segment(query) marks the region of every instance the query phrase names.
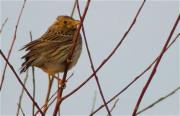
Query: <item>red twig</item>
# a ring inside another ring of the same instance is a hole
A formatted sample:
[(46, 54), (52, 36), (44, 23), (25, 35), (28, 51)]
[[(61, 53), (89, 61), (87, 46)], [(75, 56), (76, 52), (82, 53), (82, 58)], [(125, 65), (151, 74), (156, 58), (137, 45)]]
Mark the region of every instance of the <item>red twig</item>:
[[(143, 73), (141, 73), (137, 76), (126, 86), (119, 92), (115, 95), (108, 101), (107, 100), (107, 104), (108, 104), (118, 97), (120, 95), (126, 90), (135, 82), (150, 69), (151, 69), (151, 68), (157, 60), (159, 56), (157, 57), (156, 58), (144, 71), (141, 72)], [(178, 33), (174, 40), (170, 43), (166, 50), (167, 51), (173, 44), (178, 38), (180, 35), (180, 33)], [(101, 106), (97, 108), (94, 112), (91, 113), (91, 115), (93, 115), (105, 106), (103, 105), (101, 105)]]
[[(70, 62), (67, 61), (65, 68), (64, 74), (62, 80), (62, 87), (61, 85), (58, 89), (57, 97), (57, 101), (53, 114), (53, 116), (56, 116), (58, 111), (59, 111), (59, 108), (62, 101), (62, 95), (64, 88), (67, 75), (68, 69)], [(73, 39), (73, 45), (71, 50), (68, 56), (68, 59), (67, 60), (71, 61), (76, 45), (77, 41), (80, 31), (81, 28), (85, 17), (90, 3), (90, 0), (87, 0), (87, 2), (86, 6), (84, 10), (84, 12), (79, 25), (77, 31), (74, 36)]]
[[(100, 94), (105, 106), (109, 116), (111, 116), (111, 113), (109, 109), (107, 104), (106, 103), (105, 97), (104, 97), (102, 89), (100, 84), (99, 81), (97, 74), (96, 74), (92, 59), (88, 44), (85, 32), (84, 26), (82, 24), (82, 30), (85, 42), (86, 48), (90, 62), (92, 70), (94, 74), (97, 85), (99, 90)], [(77, 1), (77, 7), (79, 15), (80, 19), (81, 17), (81, 16), (79, 4), (78, 0)]]
[(1, 50), (0, 49), (0, 53), (3, 58), (6, 62), (7, 64), (11, 69), (15, 75), (15, 76), (25, 91), (31, 100), (35, 105), (42, 115), (43, 115), (43, 113), (40, 108), (36, 102), (30, 94), (26, 88), (23, 83), (20, 79), (18, 75), (11, 64), (10, 64), (8, 60), (5, 56)]
[(157, 61), (155, 64), (155, 66), (154, 66), (150, 76), (149, 77), (149, 78), (142, 91), (138, 99), (137, 103), (135, 107), (132, 115), (135, 116), (140, 104), (143, 97), (149, 85), (155, 74), (161, 60), (166, 50), (168, 45), (175, 30), (177, 26), (180, 19), (180, 14), (179, 14), (173, 27), (168, 38), (167, 39), (167, 40), (163, 48)]
[[(140, 12), (144, 5), (146, 1), (147, 0), (144, 0), (138, 11), (131, 24), (127, 31), (126, 31), (124, 35), (117, 45), (115, 47), (111, 53), (110, 53), (106, 59), (101, 62), (101, 63), (95, 71), (97, 73), (104, 65), (105, 64), (106, 64), (108, 60), (112, 57), (117, 50), (125, 39), (128, 34), (134, 25), (138, 16), (139, 16)], [(76, 88), (73, 90), (68, 94), (63, 97), (62, 100), (64, 100), (71, 96), (73, 94), (86, 84), (91, 78), (92, 80), (92, 78), (94, 75), (94, 73), (92, 74), (83, 82)]]
[[(9, 60), (11, 53), (13, 47), (16, 39), (16, 36), (18, 27), (21, 17), (21, 16), (23, 12), (23, 10), (25, 6), (26, 0), (24, 0), (24, 2), (21, 10), (17, 21), (17, 24), (16, 24), (14, 33), (13, 40), (10, 47), (7, 58), (7, 60)], [(2, 89), (3, 81), (4, 83), (5, 74), (7, 66), (7, 61), (6, 63), (3, 71), (2, 80), (1, 79), (0, 91)]]

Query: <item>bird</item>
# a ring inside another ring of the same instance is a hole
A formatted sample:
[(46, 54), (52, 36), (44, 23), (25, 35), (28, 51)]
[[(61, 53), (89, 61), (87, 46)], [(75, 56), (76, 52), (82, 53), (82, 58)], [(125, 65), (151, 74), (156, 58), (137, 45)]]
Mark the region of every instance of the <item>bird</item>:
[[(29, 67), (34, 66), (39, 68), (50, 75), (54, 76), (56, 73), (60, 73), (65, 71), (65, 68), (68, 57), (69, 54), (73, 45), (73, 37), (77, 31), (77, 28), (81, 21), (77, 20), (76, 20), (69, 16), (58, 16), (55, 21), (41, 37), (35, 40), (30, 42), (24, 46), (21, 50), (25, 49), (26, 53), (27, 52), (24, 56), (20, 57), (25, 60), (22, 64), (20, 69), (20, 73), (22, 73), (26, 71)], [(73, 53), (71, 61), (68, 70), (75, 66), (80, 56), (82, 49), (82, 38), (80, 32), (77, 40), (75, 49)]]
[(63, 83), (61, 79), (60, 78), (55, 76), (55, 74), (60, 73), (65, 71), (66, 69), (67, 61), (68, 63), (68, 70), (69, 70), (74, 66), (76, 65), (81, 54), (82, 50), (82, 38), (80, 33), (79, 32), (74, 51), (70, 60), (70, 62), (68, 58), (70, 54), (74, 43), (73, 39), (78, 30), (78, 26), (80, 23), (79, 19), (78, 21), (69, 16), (58, 16), (55, 21), (41, 37), (35, 40), (30, 42), (24, 46), (21, 50), (25, 49), (26, 53), (27, 52), (24, 56), (20, 57), (25, 60), (22, 64), (20, 69), (20, 73), (26, 72), (27, 69), (32, 66), (37, 67), (41, 69), (48, 74), (49, 79), (48, 84), (48, 89), (47, 93), (43, 110), (44, 114), (46, 112), (48, 108), (48, 104), (51, 88), (53, 81), (55, 77), (58, 81), (59, 85), (57, 86), (61, 86), (63, 89), (66, 85), (65, 84), (67, 80)]

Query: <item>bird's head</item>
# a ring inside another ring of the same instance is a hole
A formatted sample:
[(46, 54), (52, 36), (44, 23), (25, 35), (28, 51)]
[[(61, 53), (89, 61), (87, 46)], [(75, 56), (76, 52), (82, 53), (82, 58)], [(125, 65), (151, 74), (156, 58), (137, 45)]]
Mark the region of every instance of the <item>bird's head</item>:
[(72, 18), (68, 16), (58, 16), (55, 22), (51, 27), (52, 28), (54, 28), (60, 30), (65, 33), (69, 32), (76, 31), (77, 27), (80, 23), (80, 21), (76, 20), (75, 20)]

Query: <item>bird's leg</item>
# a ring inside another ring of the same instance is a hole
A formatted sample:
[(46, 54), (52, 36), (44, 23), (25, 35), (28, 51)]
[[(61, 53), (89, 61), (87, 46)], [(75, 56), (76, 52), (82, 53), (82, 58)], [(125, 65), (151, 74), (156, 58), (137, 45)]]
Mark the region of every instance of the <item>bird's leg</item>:
[(48, 80), (49, 78), (48, 83), (48, 89), (46, 97), (45, 102), (43, 109), (43, 113), (45, 114), (48, 108), (47, 105), (48, 107), (48, 103), (51, 90), (52, 86), (52, 85), (54, 78), (51, 77), (51, 75), (47, 75), (49, 76)]

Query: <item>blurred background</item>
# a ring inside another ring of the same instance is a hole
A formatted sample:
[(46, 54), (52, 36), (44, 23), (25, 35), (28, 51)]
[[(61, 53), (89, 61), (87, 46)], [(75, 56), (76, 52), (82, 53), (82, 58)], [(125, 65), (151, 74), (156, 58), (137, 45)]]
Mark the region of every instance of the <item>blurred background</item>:
[[(99, 78), (106, 100), (108, 100), (116, 94), (147, 67), (157, 56), (160, 52), (174, 24), (179, 12), (179, 0), (157, 0), (159, 1), (149, 0), (145, 4), (139, 16), (135, 25), (128, 35), (122, 46), (117, 51), (113, 57), (108, 62), (97, 74)], [(91, 53), (95, 67), (98, 67), (100, 64), (108, 55), (119, 41), (130, 25), (134, 17), (142, 2), (141, 0), (99, 0), (95, 1), (93, 0), (90, 4), (84, 23), (86, 33)], [(29, 0), (26, 4), (20, 22), (17, 33), (17, 38), (9, 61), (14, 67), (23, 81), (25, 77), (25, 73), (19, 74), (19, 69), (23, 61), (21, 58), (26, 52), (18, 50), (30, 41), (30, 37), (29, 32), (32, 31), (33, 40), (39, 38), (55, 20), (58, 15), (70, 15), (71, 13), (74, 1), (70, 0), (41, 0), (37, 1), (33, 0)], [(141, 109), (145, 107), (174, 89), (180, 84), (179, 65), (179, 39), (165, 54), (151, 83), (143, 99), (139, 109)], [(95, 109), (103, 104), (101, 97), (98, 91), (95, 79), (92, 79), (82, 88), (62, 103), (62, 115), (66, 116), (73, 115), (87, 115), (90, 113), (92, 106), (94, 94), (97, 90), (97, 100), (95, 104)], [(23, 2), (23, 0), (1, 0), (0, 4), (1, 10), (0, 20), (2, 24), (8, 16), (8, 20), (0, 36), (0, 46), (3, 52), (7, 55), (9, 49), (11, 44), (15, 27)], [(8, 66), (6, 73), (4, 84), (0, 96), (0, 115), (15, 115), (16, 113), (19, 96), (22, 88), (12, 72)], [(151, 72), (151, 69), (146, 74), (127, 90), (123, 94), (119, 96), (119, 102), (111, 114), (119, 116), (131, 115), (141, 91)], [(63, 94), (65, 95), (75, 88), (87, 78), (92, 72), (84, 43), (83, 47), (83, 51), (78, 63), (68, 74), (74, 73), (74, 75), (68, 82), (65, 90)], [(167, 115), (176, 116), (180, 115), (180, 105), (179, 93), (175, 94), (142, 114), (143, 115)], [(47, 89), (48, 75), (40, 69), (35, 68), (36, 84), (36, 100), (41, 107), (44, 102)], [(26, 115), (31, 115), (32, 108), (32, 103), (26, 94), (24, 94), (22, 107)], [(26, 86), (32, 94), (32, 72), (30, 68), (29, 73), (29, 77)], [(4, 60), (0, 56), (1, 76), (5, 64)], [(107, 114), (105, 108), (100, 111), (96, 114), (103, 116)], [(84, 0), (80, 2), (81, 11), (83, 11), (86, 2)], [(47, 114), (51, 115), (53, 111), (54, 105), (48, 110)], [(78, 16), (77, 11), (75, 11), (74, 19), (79, 19)], [(179, 30), (179, 26), (173, 36), (173, 39), (177, 34)], [(56, 90), (57, 85), (55, 82), (52, 91)], [(113, 102), (109, 106), (111, 109)]]

